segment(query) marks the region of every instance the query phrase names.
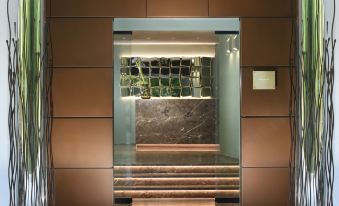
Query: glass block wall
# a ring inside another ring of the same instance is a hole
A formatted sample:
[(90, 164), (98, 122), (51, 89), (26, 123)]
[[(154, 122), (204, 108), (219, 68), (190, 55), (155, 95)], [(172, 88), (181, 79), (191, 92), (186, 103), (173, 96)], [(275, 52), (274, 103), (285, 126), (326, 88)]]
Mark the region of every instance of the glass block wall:
[(140, 96), (141, 90), (141, 75), (136, 63), (137, 59), (141, 59), (141, 70), (144, 77), (144, 80), (150, 89), (151, 95), (153, 97), (212, 97), (213, 85), (213, 62), (214, 58), (208, 57), (184, 58), (156, 58), (122, 57), (120, 60), (120, 77), (121, 97), (137, 96), (136, 97)]

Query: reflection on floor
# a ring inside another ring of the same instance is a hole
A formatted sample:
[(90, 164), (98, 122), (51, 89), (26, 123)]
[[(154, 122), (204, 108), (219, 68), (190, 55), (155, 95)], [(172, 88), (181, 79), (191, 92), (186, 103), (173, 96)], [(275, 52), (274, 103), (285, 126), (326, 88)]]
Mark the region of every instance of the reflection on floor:
[[(239, 174), (239, 160), (231, 158), (217, 152), (136, 152), (133, 146), (121, 146), (113, 148), (115, 152), (114, 157), (114, 198), (133, 198), (133, 205), (154, 205), (158, 200), (140, 200), (136, 202), (137, 199), (151, 198), (211, 198), (203, 201), (201, 205), (208, 205), (207, 202), (214, 205), (214, 198), (227, 198), (237, 200), (239, 197), (239, 189), (240, 185)], [(181, 202), (177, 199), (176, 205), (180, 206)], [(183, 202), (182, 205), (187, 204)]]
[(239, 160), (234, 158), (228, 157), (220, 153), (214, 152), (160, 152), (136, 152), (134, 145), (119, 145), (114, 147), (114, 166), (122, 166), (137, 165), (135, 166), (146, 165), (239, 165)]
[(214, 199), (203, 199), (197, 198), (195, 199), (136, 199), (134, 200), (132, 205), (135, 206), (160, 206), (158, 205), (165, 206), (239, 206), (239, 204), (216, 204)]
[(158, 205), (165, 206), (240, 206), (240, 204), (238, 203), (215, 203), (214, 199), (206, 199), (196, 198), (194, 199), (134, 199), (132, 204), (127, 204), (129, 205), (123, 204), (116, 204), (113, 206), (160, 206)]

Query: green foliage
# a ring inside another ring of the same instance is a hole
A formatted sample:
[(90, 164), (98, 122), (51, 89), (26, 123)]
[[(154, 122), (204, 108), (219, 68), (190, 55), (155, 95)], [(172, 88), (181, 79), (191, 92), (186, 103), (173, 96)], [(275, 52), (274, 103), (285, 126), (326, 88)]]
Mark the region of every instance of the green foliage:
[(324, 56), (324, 15), (323, 0), (303, 0), (302, 3), (301, 46), (300, 66), (301, 72), (301, 115), (302, 137), (304, 156), (306, 163), (307, 170), (311, 172), (315, 170), (316, 164), (319, 160), (320, 147), (322, 143), (324, 135), (324, 120), (325, 106), (323, 101), (324, 89), (324, 68), (323, 64)]
[(33, 172), (37, 165), (39, 149), (42, 140), (41, 133), (41, 118), (42, 112), (41, 95), (42, 91), (41, 78), (41, 69), (42, 65), (41, 54), (41, 7), (40, 0), (20, 0), (19, 17), (19, 46), (18, 50), (19, 52), (18, 81), (20, 113), (21, 117), (20, 126), (20, 136), (22, 143), (25, 165), (28, 171)]

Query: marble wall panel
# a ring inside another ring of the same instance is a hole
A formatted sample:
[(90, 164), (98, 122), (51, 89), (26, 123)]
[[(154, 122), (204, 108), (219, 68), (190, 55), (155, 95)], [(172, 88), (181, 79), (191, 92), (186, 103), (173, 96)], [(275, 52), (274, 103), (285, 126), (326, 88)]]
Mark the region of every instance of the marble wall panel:
[(143, 100), (141, 99), (136, 101), (136, 143), (139, 144), (216, 144), (216, 128), (217, 124), (216, 109), (216, 99), (157, 99)]

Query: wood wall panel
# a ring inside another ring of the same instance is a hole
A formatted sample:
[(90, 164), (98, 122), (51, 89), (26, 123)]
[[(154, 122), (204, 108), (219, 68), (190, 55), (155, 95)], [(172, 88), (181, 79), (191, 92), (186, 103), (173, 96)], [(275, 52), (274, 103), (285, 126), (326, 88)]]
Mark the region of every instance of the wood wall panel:
[(56, 169), (55, 172), (55, 200), (56, 206), (112, 206), (112, 169)]
[(53, 47), (53, 65), (60, 67), (75, 66), (79, 67), (84, 66), (90, 66), (94, 67), (99, 66), (103, 66), (112, 67), (112, 18), (53, 18), (51, 21), (51, 31)]
[(209, 13), (210, 17), (289, 17), (292, 15), (291, 8), (291, 1), (283, 0), (225, 0), (209, 0)]
[(53, 4), (52, 16), (64, 16), (62, 17), (69, 16), (73, 17), (75, 16), (80, 17), (78, 16), (95, 17), (146, 17), (146, 0), (51, 0)]
[(147, 0), (147, 16), (150, 17), (208, 17), (208, 0), (169, 0)]
[(287, 18), (246, 18), (241, 20), (241, 66), (289, 66), (290, 45), (291, 39), (291, 34), (292, 28), (291, 19)]
[(242, 168), (242, 206), (289, 206), (289, 168)]
[[(276, 71), (277, 78), (275, 90), (253, 90), (253, 75), (254, 67), (242, 67), (242, 92), (241, 115), (244, 116), (285, 116), (289, 115), (290, 88), (290, 75), (289, 68), (279, 68), (273, 67)], [(271, 70), (272, 68), (258, 68), (265, 70)]]
[(113, 102), (112, 97), (112, 80), (113, 82), (112, 73), (112, 68), (54, 68), (53, 85), (53, 94), (54, 112), (54, 116), (60, 117), (79, 116), (105, 116), (112, 117), (112, 106)]
[(289, 167), (290, 147), (290, 131), (289, 118), (242, 118), (241, 122), (242, 144), (242, 167)]
[(53, 126), (52, 141), (55, 168), (111, 168), (113, 164), (113, 154), (112, 149), (113, 145), (112, 122), (111, 118), (100, 119), (98, 118), (93, 119), (85, 118), (75, 118), (61, 119), (54, 119)]

